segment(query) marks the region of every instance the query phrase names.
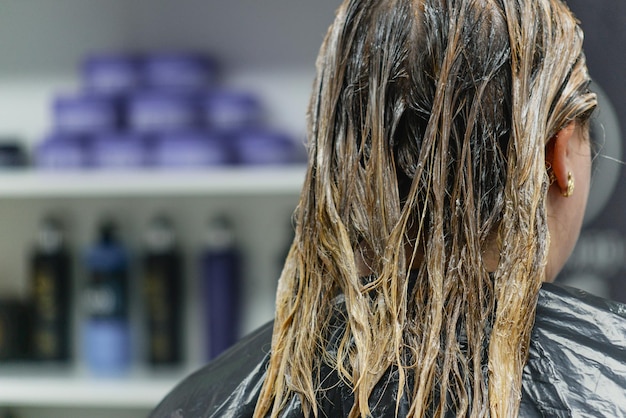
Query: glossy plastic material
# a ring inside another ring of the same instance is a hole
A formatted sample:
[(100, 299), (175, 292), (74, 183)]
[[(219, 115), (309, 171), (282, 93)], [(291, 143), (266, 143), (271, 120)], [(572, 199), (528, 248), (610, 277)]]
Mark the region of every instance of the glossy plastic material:
[[(530, 356), (524, 371), (520, 417), (626, 417), (626, 306), (594, 297), (573, 289), (546, 284), (541, 291), (537, 308), (537, 317), (531, 340)], [(251, 417), (265, 375), (271, 338), (272, 326), (268, 324), (243, 340), (216, 360), (189, 377), (171, 392), (151, 414), (151, 418), (228, 418)], [(354, 400), (350, 390), (330, 371), (319, 399), (320, 417), (346, 417)], [(386, 418), (396, 416), (397, 379), (394, 371), (389, 371), (381, 380), (372, 393), (371, 404), (372, 417)], [(292, 418), (304, 416), (296, 396), (288, 404), (281, 417)], [(402, 398), (397, 416), (406, 416), (408, 401)]]

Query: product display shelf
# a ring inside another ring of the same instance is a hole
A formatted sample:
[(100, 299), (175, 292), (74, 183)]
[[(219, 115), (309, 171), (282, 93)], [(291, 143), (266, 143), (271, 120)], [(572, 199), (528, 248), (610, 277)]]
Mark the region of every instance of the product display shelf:
[[(74, 241), (88, 242), (91, 221), (108, 209), (122, 211), (131, 219), (126, 225), (127, 229), (143, 223), (154, 208), (166, 206), (179, 223), (186, 242), (198, 242), (194, 229), (207, 214), (222, 210), (233, 211), (237, 220), (245, 225), (244, 248), (260, 248), (247, 254), (249, 263), (255, 266), (255, 272), (248, 272), (247, 303), (244, 319), (246, 332), (255, 327), (254, 319), (271, 315), (271, 300), (276, 272), (273, 264), (275, 253), (283, 241), (282, 218), (288, 216), (303, 182), (306, 168), (302, 165), (268, 167), (229, 167), (199, 170), (167, 170), (107, 171), (103, 170), (57, 171), (31, 169), (0, 172), (0, 197), (4, 230), (15, 237), (0, 253), (5, 254), (3, 272), (6, 277), (27, 277), (22, 262), (10, 262), (5, 260), (23, 260), (23, 253), (30, 243), (25, 237), (33, 237), (32, 225), (50, 208), (72, 212)], [(184, 377), (199, 366), (198, 341), (191, 337), (187, 343), (186, 361), (182, 369), (172, 373), (153, 373), (146, 369), (135, 370), (129, 375), (116, 378), (95, 378), (75, 365), (67, 369), (52, 369), (44, 365), (0, 365), (0, 409), (9, 408), (19, 417), (39, 418), (86, 416), (97, 417), (110, 415), (135, 417), (144, 416)], [(186, 316), (190, 322), (189, 329), (196, 329), (199, 320), (194, 306)], [(20, 286), (4, 284), (6, 288), (14, 292)], [(255, 220), (257, 215), (270, 220), (262, 223)], [(276, 237), (267, 237), (272, 231)]]
[(24, 406), (46, 408), (56, 407), (89, 408), (137, 409), (150, 410), (182, 379), (185, 373), (171, 373), (163, 375), (154, 375), (139, 373), (128, 376), (113, 378), (97, 378), (84, 373), (73, 372), (41, 373), (33, 369), (29, 371), (3, 371), (0, 375), (0, 407), (19, 407)]
[(151, 410), (189, 371), (171, 371), (159, 373), (137, 370), (128, 375), (116, 377), (99, 377), (80, 370), (49, 370), (44, 367), (28, 366), (13, 367), (3, 366), (0, 370), (0, 407), (20, 407), (25, 405), (44, 408), (57, 407), (90, 408), (140, 409)]
[(231, 168), (222, 168), (199, 170), (164, 170), (108, 171), (104, 170), (64, 171), (26, 170), (0, 173), (0, 199), (11, 198), (80, 197), (118, 196), (143, 197), (158, 195), (163, 196), (182, 196), (216, 194), (221, 195), (290, 194), (295, 194), (300, 190), (304, 176), (305, 169), (301, 164), (287, 166)]

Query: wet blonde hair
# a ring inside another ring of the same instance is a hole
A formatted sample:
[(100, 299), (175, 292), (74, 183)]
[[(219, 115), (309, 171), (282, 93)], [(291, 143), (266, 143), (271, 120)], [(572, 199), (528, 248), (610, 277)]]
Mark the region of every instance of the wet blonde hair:
[[(355, 395), (351, 418), (370, 414), (370, 393), (383, 374), (392, 367), (399, 371), (398, 400), (405, 395), (410, 403), (409, 416), (442, 416), (450, 409), (459, 417), (515, 417), (519, 408), (522, 370), (526, 361), (537, 296), (544, 274), (549, 240), (545, 203), (548, 184), (545, 163), (545, 145), (559, 130), (574, 121), (584, 125), (597, 102), (588, 89), (589, 80), (582, 51), (583, 33), (567, 7), (560, 0), (344, 0), (323, 43), (317, 63), (317, 75), (309, 110), (309, 160), (306, 178), (295, 217), (296, 234), (279, 281), (271, 358), (254, 416), (279, 416), (291, 398), (298, 395), (305, 415), (316, 415), (321, 363), (333, 369)], [(329, 348), (329, 325), (336, 314), (337, 294), (345, 300), (345, 330), (335, 347)], [(486, 271), (482, 252), (493, 241), (499, 247), (499, 264), (494, 272)], [(372, 275), (365, 281), (356, 265), (362, 253)]]

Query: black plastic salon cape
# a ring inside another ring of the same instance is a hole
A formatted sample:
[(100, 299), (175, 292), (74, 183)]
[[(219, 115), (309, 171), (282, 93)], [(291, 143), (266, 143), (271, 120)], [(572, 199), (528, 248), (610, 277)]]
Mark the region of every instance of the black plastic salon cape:
[[(577, 290), (545, 283), (539, 295), (535, 325), (532, 333), (529, 358), (523, 373), (523, 388), (519, 417), (626, 417), (626, 306), (589, 295)], [(151, 414), (150, 418), (228, 418), (251, 417), (262, 385), (269, 356), (272, 326), (268, 324), (247, 337), (217, 359), (186, 379), (165, 398)], [(327, 388), (319, 399), (321, 417), (345, 417), (350, 410), (353, 400), (350, 390), (330, 372), (325, 384)], [(396, 374), (390, 370), (381, 380), (371, 395), (371, 412), (373, 418), (395, 417), (397, 385)], [(286, 418), (303, 417), (297, 395), (291, 400), (282, 416)], [(401, 399), (398, 417), (406, 414), (408, 401)]]

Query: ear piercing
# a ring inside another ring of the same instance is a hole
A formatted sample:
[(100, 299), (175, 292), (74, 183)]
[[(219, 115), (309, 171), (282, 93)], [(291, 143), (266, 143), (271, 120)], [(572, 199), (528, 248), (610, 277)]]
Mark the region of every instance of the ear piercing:
[[(568, 170), (567, 181), (567, 185), (565, 190), (560, 192), (565, 198), (572, 196), (574, 191), (575, 185), (573, 174)], [(556, 180), (556, 176), (550, 164), (551, 163), (546, 162), (546, 168), (549, 180), (549, 185), (554, 184)]]
[(575, 185), (573, 176), (571, 172), (568, 172), (567, 185), (566, 191), (562, 191), (562, 195), (567, 198), (568, 197), (572, 196), (574, 191)]

